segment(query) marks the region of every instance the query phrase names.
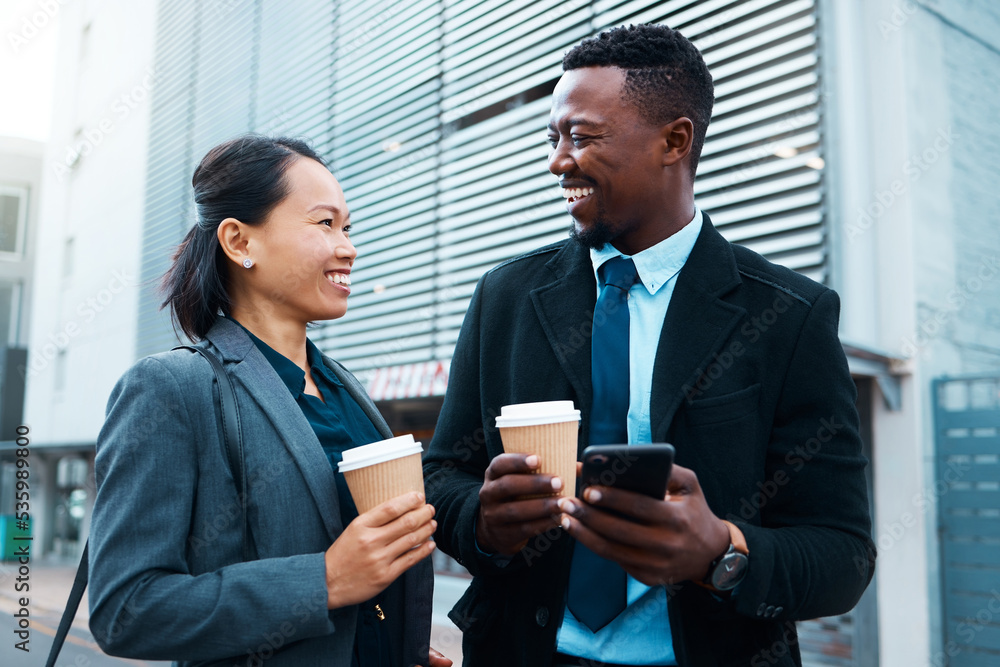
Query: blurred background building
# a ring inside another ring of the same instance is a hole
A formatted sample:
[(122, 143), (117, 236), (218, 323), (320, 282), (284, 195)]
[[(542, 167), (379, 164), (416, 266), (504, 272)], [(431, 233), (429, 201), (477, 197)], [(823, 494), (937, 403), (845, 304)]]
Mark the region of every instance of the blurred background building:
[[(307, 138), (325, 157), (346, 191), (359, 252), (349, 314), (310, 333), (319, 346), (360, 376), (395, 430), (429, 441), (447, 382), (451, 352), (476, 281), (487, 269), (516, 254), (565, 237), (570, 222), (546, 160), (545, 123), (562, 56), (572, 46), (608, 26), (659, 21), (679, 29), (701, 48), (715, 79), (717, 100), (695, 187), (697, 201), (725, 236), (836, 289), (842, 295), (842, 338), (858, 388), (879, 552), (877, 577), (856, 610), (842, 617), (799, 624), (809, 666), (1000, 665), (1000, 234), (994, 181), (1000, 167), (1000, 7), (989, 0), (495, 0), (338, 1), (334, 0), (169, 0), (114, 3), (78, 0), (62, 5), (53, 127), (46, 148), (0, 141), (0, 334), (7, 359), (21, 359), (22, 375), (3, 374), (2, 398), (25, 395), (24, 415), (2, 411), (6, 423), (30, 425), (38, 484), (34, 508), (36, 549), (73, 558), (87, 536), (93, 493), (93, 448), (113, 383), (137, 358), (178, 344), (155, 290), (173, 249), (195, 219), (190, 184), (194, 167), (210, 146), (247, 130)], [(467, 584), (460, 566), (438, 556), (440, 607)], [(11, 494), (13, 445), (3, 445), (0, 489), (4, 503)]]

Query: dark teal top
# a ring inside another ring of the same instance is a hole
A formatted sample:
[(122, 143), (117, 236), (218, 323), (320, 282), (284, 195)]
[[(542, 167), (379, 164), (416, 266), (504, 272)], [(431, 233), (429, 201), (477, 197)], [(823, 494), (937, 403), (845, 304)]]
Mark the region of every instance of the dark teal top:
[[(290, 391), (316, 435), (333, 469), (336, 481), (342, 521), (345, 527), (359, 514), (343, 475), (337, 469), (344, 450), (385, 439), (334, 373), (325, 365), (321, 353), (311, 340), (306, 339), (307, 359), (312, 377), (324, 400), (305, 393), (305, 372), (289, 359), (279, 353), (255, 336), (244, 327), (244, 329)], [(360, 606), (352, 667), (388, 667), (392, 664), (389, 631), (377, 616), (374, 605), (379, 604), (387, 619), (402, 612), (395, 608), (395, 583), (375, 599)], [(400, 629), (399, 624), (391, 624), (393, 628)]]

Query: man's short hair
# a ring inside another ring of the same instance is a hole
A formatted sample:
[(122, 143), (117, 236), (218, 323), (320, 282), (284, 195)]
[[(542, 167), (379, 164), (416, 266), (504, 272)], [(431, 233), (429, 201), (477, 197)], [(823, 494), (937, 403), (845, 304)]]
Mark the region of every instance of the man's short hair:
[(626, 79), (622, 91), (624, 100), (635, 107), (643, 118), (655, 125), (664, 125), (680, 117), (687, 117), (693, 122), (694, 130), (690, 164), (693, 178), (700, 157), (714, 102), (713, 80), (700, 52), (686, 37), (665, 25), (643, 24), (618, 27), (602, 32), (596, 37), (587, 39), (566, 53), (563, 60), (563, 71), (593, 66), (618, 67), (626, 71)]

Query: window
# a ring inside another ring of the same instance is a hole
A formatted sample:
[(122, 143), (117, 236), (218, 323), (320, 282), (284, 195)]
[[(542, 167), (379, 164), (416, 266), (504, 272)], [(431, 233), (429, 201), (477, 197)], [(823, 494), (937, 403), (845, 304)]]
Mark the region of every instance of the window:
[(0, 283), (0, 349), (5, 348), (9, 345), (14, 344), (17, 339), (18, 317), (19, 285), (11, 283)]
[(58, 393), (64, 392), (66, 385), (66, 375), (67, 371), (66, 367), (67, 361), (67, 352), (65, 348), (58, 350), (55, 362), (55, 391)]
[(27, 189), (0, 185), (0, 252), (20, 254), (21, 250), (26, 212)]
[(74, 245), (74, 238), (71, 237), (65, 240), (64, 252), (63, 277), (67, 278), (71, 276), (73, 272), (73, 265), (74, 255), (73, 251)]

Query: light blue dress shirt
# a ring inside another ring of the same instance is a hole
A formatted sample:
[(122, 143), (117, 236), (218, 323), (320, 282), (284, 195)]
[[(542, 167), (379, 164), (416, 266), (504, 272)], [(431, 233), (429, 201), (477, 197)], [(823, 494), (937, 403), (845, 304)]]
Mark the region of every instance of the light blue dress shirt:
[[(693, 220), (675, 234), (655, 245), (632, 256), (641, 284), (637, 282), (629, 292), (630, 397), (627, 427), (629, 444), (651, 443), (650, 403), (653, 363), (677, 276), (689, 257), (702, 227), (702, 212), (696, 208)], [(627, 580), (627, 609), (615, 619), (596, 633), (577, 620), (567, 608), (557, 635), (557, 649), (564, 654), (601, 661), (629, 665), (676, 665), (667, 612), (665, 586), (649, 587), (629, 576)], [(594, 272), (605, 262), (622, 254), (608, 243), (600, 250), (591, 250)]]

